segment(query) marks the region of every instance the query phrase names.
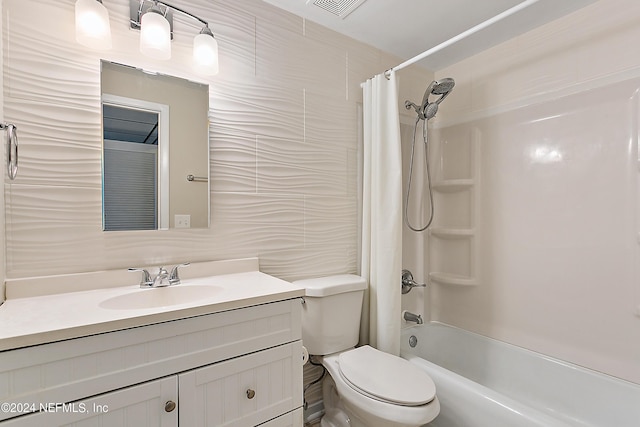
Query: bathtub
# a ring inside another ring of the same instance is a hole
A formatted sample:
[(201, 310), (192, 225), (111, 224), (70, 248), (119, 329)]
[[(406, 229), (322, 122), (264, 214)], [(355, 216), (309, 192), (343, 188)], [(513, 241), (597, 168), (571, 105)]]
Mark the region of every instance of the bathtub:
[[(435, 322), (403, 329), (401, 356), (427, 372), (434, 381), (441, 406), (440, 415), (427, 426), (434, 427), (559, 427), (578, 426), (601, 427), (640, 427), (640, 385), (628, 382), (457, 328)], [(412, 348), (409, 343), (411, 335), (417, 338), (417, 345)]]

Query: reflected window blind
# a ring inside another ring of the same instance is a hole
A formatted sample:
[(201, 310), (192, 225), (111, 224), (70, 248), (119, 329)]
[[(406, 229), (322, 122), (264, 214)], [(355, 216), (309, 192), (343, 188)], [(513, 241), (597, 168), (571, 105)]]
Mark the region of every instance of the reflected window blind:
[(132, 230), (157, 229), (157, 174), (156, 162), (157, 154), (153, 152), (130, 151), (125, 149), (111, 148), (105, 143), (104, 156), (104, 186), (103, 190), (104, 220), (104, 230)]

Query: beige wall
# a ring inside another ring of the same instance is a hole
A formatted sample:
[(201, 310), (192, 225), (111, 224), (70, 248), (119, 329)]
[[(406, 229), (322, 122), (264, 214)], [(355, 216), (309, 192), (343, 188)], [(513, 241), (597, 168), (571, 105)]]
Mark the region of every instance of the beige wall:
[[(74, 42), (74, 0), (3, 0), (4, 46), (5, 119), (18, 123), (21, 133), (21, 175), (7, 190), (7, 276), (13, 278), (182, 262), (259, 256), (263, 271), (288, 279), (357, 271), (358, 246), (357, 217), (358, 102), (362, 99), (360, 82), (400, 62), (377, 50), (255, 0), (236, 2), (211, 2), (207, 0), (175, 1), (180, 6), (210, 21), (220, 46), (220, 75), (205, 80), (191, 71), (191, 40), (198, 30), (178, 20), (171, 61), (157, 61), (144, 58), (138, 51), (138, 34), (128, 28), (128, 0), (104, 2), (110, 13), (114, 48), (106, 53), (89, 50)], [(100, 63), (101, 59), (210, 84), (210, 111), (211, 227), (207, 230), (181, 230), (102, 233), (101, 227)], [(425, 87), (424, 74), (415, 70), (402, 73), (402, 99), (420, 97)]]
[(475, 275), (479, 284), (468, 287), (436, 283), (431, 290), (433, 318), (617, 376), (640, 384), (640, 305), (638, 181), (638, 129), (640, 105), (640, 58), (633, 49), (640, 37), (640, 4), (634, 0), (604, 0), (436, 73), (436, 77), (455, 77), (457, 84), (454, 92), (441, 106), (439, 116), (439, 175), (465, 179), (477, 164), (479, 172), (472, 189), (440, 196), (442, 214), (451, 227), (467, 222), (475, 234), (476, 246), (461, 239), (431, 238), (431, 270)]

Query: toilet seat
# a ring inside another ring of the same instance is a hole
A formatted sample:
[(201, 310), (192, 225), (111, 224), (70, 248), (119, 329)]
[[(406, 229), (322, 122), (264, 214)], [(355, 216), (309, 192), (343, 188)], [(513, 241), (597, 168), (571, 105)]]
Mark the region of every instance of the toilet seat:
[(340, 375), (350, 387), (367, 396), (380, 401), (403, 406), (418, 406), (427, 404), (434, 400), (436, 392), (434, 383), (426, 373), (406, 360), (378, 350), (368, 346), (364, 346), (341, 353), (338, 358), (338, 363)]

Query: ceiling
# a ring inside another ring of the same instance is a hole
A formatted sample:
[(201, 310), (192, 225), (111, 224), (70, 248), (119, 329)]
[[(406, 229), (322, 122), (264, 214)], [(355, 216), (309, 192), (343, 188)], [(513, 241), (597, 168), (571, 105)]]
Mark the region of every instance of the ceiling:
[[(407, 60), (450, 39), (455, 36), (519, 4), (523, 0), (264, 0), (264, 1), (307, 19)], [(551, 21), (596, 1), (592, 0), (539, 0), (524, 9), (438, 52), (419, 62), (421, 66), (436, 71), (499, 43)], [(346, 11), (339, 17), (341, 7)], [(319, 6), (324, 6), (334, 11), (328, 11)]]

